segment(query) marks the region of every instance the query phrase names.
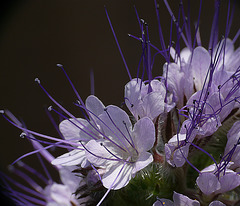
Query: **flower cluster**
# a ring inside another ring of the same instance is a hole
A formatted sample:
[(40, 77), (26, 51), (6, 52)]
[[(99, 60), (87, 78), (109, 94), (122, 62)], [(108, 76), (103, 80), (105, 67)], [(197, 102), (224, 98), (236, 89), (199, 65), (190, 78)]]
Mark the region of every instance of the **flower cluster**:
[[(167, 1), (164, 2), (171, 16), (171, 26), (170, 43), (166, 46), (162, 33), (159, 4), (154, 0), (159, 28), (160, 48), (151, 43), (147, 23), (139, 17), (136, 11), (141, 33), (140, 37), (128, 35), (141, 43), (142, 53), (136, 76), (132, 78), (121, 50), (106, 9), (106, 14), (112, 31), (130, 78), (124, 89), (124, 101), (125, 109), (112, 105), (105, 106), (96, 96), (90, 95), (84, 103), (64, 69), (62, 65), (58, 64), (66, 76), (78, 98), (76, 105), (82, 112), (82, 118), (76, 117), (55, 100), (42, 85), (39, 79), (35, 79), (40, 87), (58, 108), (49, 107), (49, 111), (57, 113), (63, 120), (59, 125), (59, 129), (62, 139), (41, 134), (28, 129), (9, 113), (3, 110), (2, 115), (11, 123), (23, 131), (25, 136), (31, 141), (35, 149), (35, 153), (41, 153), (60, 172), (61, 184), (50, 181), (46, 187), (38, 192), (47, 205), (79, 205), (104, 204), (119, 205), (138, 204), (158, 206), (163, 205), (208, 205), (212, 206), (233, 205), (238, 205), (240, 200), (239, 190), (240, 182), (240, 123), (239, 119), (240, 93), (240, 48), (234, 50), (234, 45), (240, 34), (240, 29), (231, 41), (229, 35), (233, 16), (234, 6), (229, 1), (225, 33), (221, 39), (218, 38), (218, 28), (220, 8), (220, 0), (216, 0), (208, 48), (203, 47), (200, 36), (200, 20), (202, 1), (200, 1), (199, 15), (194, 30), (193, 37), (190, 22), (190, 7), (186, 17), (183, 4), (180, 0), (178, 18), (176, 18)], [(166, 62), (163, 66), (163, 72), (161, 76), (153, 77), (153, 71), (154, 60), (159, 56), (163, 57)], [(67, 148), (66, 152), (54, 159), (47, 150), (52, 147), (58, 147)], [(16, 193), (13, 189), (8, 189), (13, 197), (23, 204), (27, 201), (34, 201)], [(172, 43), (172, 32), (175, 25), (177, 40)], [(180, 49), (183, 42), (186, 48)]]

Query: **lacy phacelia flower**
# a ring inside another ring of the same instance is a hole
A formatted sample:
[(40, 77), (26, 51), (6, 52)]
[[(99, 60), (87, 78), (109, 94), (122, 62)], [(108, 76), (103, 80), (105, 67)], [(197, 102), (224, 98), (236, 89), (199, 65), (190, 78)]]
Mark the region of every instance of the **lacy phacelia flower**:
[(151, 149), (155, 141), (155, 132), (154, 125), (149, 118), (145, 117), (136, 122), (133, 129), (128, 115), (120, 108), (111, 105), (105, 108), (101, 101), (94, 96), (89, 96), (86, 101), (86, 110), (89, 112), (91, 120), (80, 119), (72, 120), (74, 119), (65, 120), (59, 124), (59, 128), (65, 138), (69, 140), (76, 140), (81, 141), (83, 147), (79, 147), (59, 157), (52, 161), (52, 164), (60, 164), (65, 166), (78, 165), (85, 166), (87, 160), (97, 168), (101, 168), (105, 170), (102, 180), (103, 186), (112, 189), (119, 189), (125, 186), (135, 174), (137, 172), (145, 167), (154, 160), (153, 159), (152, 154), (146, 151)]
[(158, 80), (152, 80), (149, 84), (145, 84), (141, 79), (132, 79), (130, 82), (125, 85), (125, 101), (128, 108), (131, 112), (135, 118), (137, 120), (146, 116), (153, 120), (157, 117), (164, 112), (169, 112), (175, 105), (173, 102), (172, 105), (165, 103), (166, 91), (165, 85), (161, 82)]
[(211, 165), (204, 169), (199, 176), (196, 181), (197, 184), (200, 189), (204, 194), (209, 195), (213, 193), (218, 194), (227, 192), (239, 186), (240, 184), (240, 175), (228, 168), (232, 165), (231, 164), (230, 162), (227, 166), (223, 161), (222, 165)]
[(130, 180), (135, 174), (153, 161), (152, 153), (146, 152), (151, 149), (155, 141), (155, 132), (153, 123), (149, 118), (145, 117), (141, 119), (135, 124), (132, 130), (132, 125), (128, 116), (124, 111), (117, 107), (111, 105), (105, 108), (105, 113), (99, 116), (99, 120), (98, 122), (103, 132), (109, 139), (91, 140), (86, 146), (87, 154), (87, 159), (95, 166), (106, 169), (106, 171), (102, 178), (103, 185), (107, 188), (119, 189), (127, 185)]

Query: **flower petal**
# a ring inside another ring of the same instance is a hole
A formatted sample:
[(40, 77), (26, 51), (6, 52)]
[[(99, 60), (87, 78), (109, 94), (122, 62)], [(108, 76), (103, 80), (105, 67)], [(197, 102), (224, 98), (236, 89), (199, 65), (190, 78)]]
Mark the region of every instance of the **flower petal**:
[(175, 191), (173, 195), (174, 205), (179, 206), (200, 206), (200, 204), (197, 200), (193, 200), (184, 195), (180, 194), (176, 192)]
[(173, 201), (166, 199), (162, 198), (158, 200), (152, 205), (155, 206), (174, 206), (174, 205)]
[[(87, 97), (86, 102), (86, 108), (97, 116), (98, 116), (103, 113), (105, 107), (101, 101), (95, 96), (93, 95), (91, 95)], [(93, 118), (95, 117), (92, 114)]]
[[(143, 100), (142, 106), (144, 110), (144, 116), (146, 116), (153, 120), (155, 118), (160, 115), (160, 114), (164, 112), (164, 105), (165, 107), (164, 98), (165, 96), (158, 92), (152, 92), (148, 94), (147, 94)], [(141, 117), (143, 117), (142, 115)]]
[(80, 149), (80, 150), (75, 149), (58, 157), (51, 162), (53, 165), (57, 165), (68, 166), (78, 165), (82, 163), (86, 160), (85, 151)]
[(192, 65), (194, 82), (197, 90), (198, 91), (202, 89), (203, 85), (205, 79), (210, 65), (211, 59), (209, 52), (204, 48), (202, 47), (198, 47), (194, 49), (192, 58), (188, 59), (192, 62), (188, 62)]
[(214, 201), (210, 203), (209, 206), (226, 206), (226, 205), (219, 201)]
[(59, 129), (63, 135), (66, 140), (74, 139), (74, 140), (78, 141), (80, 138), (80, 133), (81, 129), (84, 129), (87, 124), (88, 126), (88, 121), (84, 119), (80, 118), (77, 118), (77, 120), (73, 119), (71, 119), (63, 120), (59, 125)]
[(239, 186), (240, 184), (240, 177), (237, 173), (233, 172), (229, 173), (228, 173), (222, 176), (219, 181), (220, 181), (221, 187), (221, 189), (216, 193), (224, 193), (233, 189)]
[(132, 169), (133, 169), (132, 165), (127, 164), (122, 162), (120, 162), (117, 164), (112, 166), (109, 170), (109, 171), (104, 174), (102, 178), (102, 182), (104, 187), (108, 189), (110, 188), (114, 190), (120, 189), (127, 185), (131, 178), (132, 174)]
[(111, 155), (104, 147), (103, 145), (104, 145), (107, 143), (103, 140), (94, 141), (96, 140), (90, 140), (86, 145), (86, 157), (88, 160), (88, 161), (92, 163), (96, 166), (105, 166), (111, 162), (112, 162), (111, 159), (117, 159)]
[(196, 182), (198, 186), (203, 193), (207, 195), (209, 195), (216, 191), (220, 189), (221, 187), (220, 183), (215, 175), (211, 173), (201, 173), (197, 179)]
[(153, 123), (148, 117), (145, 117), (136, 122), (135, 126), (134, 124), (133, 135), (135, 146), (137, 148), (138, 152), (146, 151), (150, 150), (153, 146), (155, 141), (155, 127)]
[(138, 159), (134, 165), (133, 171), (133, 175), (134, 174), (144, 168), (153, 161), (153, 157), (151, 153), (147, 152), (143, 152), (145, 153), (141, 153)]
[(131, 135), (132, 129), (132, 125), (130, 121), (129, 117), (126, 112), (115, 106), (111, 105), (107, 107), (103, 114), (102, 113), (99, 117), (98, 123), (106, 136), (110, 138), (116, 143), (122, 147), (125, 148), (129, 146), (129, 142), (131, 142), (131, 140), (129, 136), (129, 132)]

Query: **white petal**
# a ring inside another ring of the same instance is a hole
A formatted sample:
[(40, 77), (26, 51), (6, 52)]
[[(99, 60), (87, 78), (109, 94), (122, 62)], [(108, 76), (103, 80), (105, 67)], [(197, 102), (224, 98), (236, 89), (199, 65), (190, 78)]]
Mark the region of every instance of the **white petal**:
[(139, 153), (143, 152), (141, 151), (146, 151), (150, 150), (153, 146), (155, 141), (155, 127), (153, 123), (148, 117), (144, 117), (138, 121), (137, 122), (134, 126), (133, 135), (135, 147), (136, 147)]
[(173, 159), (174, 163), (176, 166), (177, 167), (181, 167), (185, 164), (186, 160), (186, 159), (188, 156), (189, 149), (189, 145), (186, 145), (176, 150), (173, 154)]
[(144, 168), (153, 161), (153, 157), (151, 153), (147, 152), (145, 152), (141, 154), (140, 155), (138, 159), (134, 165), (133, 172), (134, 174)]
[(174, 206), (174, 203), (170, 200), (162, 198), (161, 199), (156, 201), (153, 205), (154, 206)]
[(200, 204), (197, 200), (193, 200), (184, 195), (180, 194), (181, 193), (174, 192), (173, 196), (174, 204), (174, 205), (179, 206), (200, 206)]
[(226, 206), (226, 205), (219, 201), (214, 201), (210, 203), (209, 206)]
[[(111, 155), (102, 145), (102, 144), (104, 145), (107, 143), (103, 140), (94, 141), (96, 140), (91, 140), (85, 145), (86, 149), (86, 157), (88, 160), (88, 161), (92, 163), (96, 166), (105, 167), (112, 162), (115, 162), (110, 160), (108, 159), (117, 159)], [(112, 149), (108, 147), (107, 147), (110, 151)]]
[(80, 150), (74, 149), (76, 150), (73, 150), (58, 157), (51, 162), (54, 165), (71, 166), (76, 165), (82, 164), (81, 163), (86, 159), (85, 152), (84, 150)]
[(192, 65), (193, 73), (193, 75), (196, 88), (198, 91), (202, 89), (203, 85), (205, 79), (210, 65), (211, 59), (209, 52), (204, 48), (202, 47), (198, 47), (194, 49), (192, 58), (190, 58), (190, 61), (192, 62), (188, 62)]
[(115, 142), (125, 148), (129, 146), (128, 140), (130, 142), (132, 141), (131, 140), (129, 136), (129, 132), (131, 135), (132, 129), (132, 125), (130, 121), (129, 117), (126, 112), (115, 106), (111, 105), (107, 107), (105, 112), (99, 116), (99, 119), (101, 119), (97, 121), (106, 136), (109, 137)]
[(78, 140), (80, 139), (80, 135), (79, 135), (81, 130), (80, 128), (84, 129), (85, 126), (89, 124), (87, 121), (87, 120), (81, 118), (77, 118), (77, 122), (75, 119), (64, 120), (59, 124), (59, 128), (61, 132), (66, 140), (73, 139)]
[(125, 98), (126, 98), (125, 102), (128, 108), (134, 116), (137, 120), (138, 118), (138, 113), (137, 108), (138, 108), (141, 101), (141, 92), (140, 87), (142, 80), (140, 79), (133, 79), (125, 85)]
[(240, 184), (240, 177), (237, 173), (233, 172), (232, 173), (228, 173), (222, 176), (219, 181), (220, 181), (221, 187), (221, 189), (216, 193), (224, 193), (233, 189), (239, 186)]
[(158, 92), (151, 92), (147, 94), (143, 100), (143, 104), (142, 105), (144, 109), (145, 113), (145, 117), (146, 116), (152, 119), (152, 120), (158, 116), (162, 113), (164, 112), (164, 107), (165, 105), (164, 100), (165, 96)]
[(196, 181), (197, 184), (200, 189), (204, 194), (209, 195), (218, 190), (221, 188), (220, 183), (215, 175), (211, 173), (204, 173), (200, 174)]
[(105, 173), (102, 178), (103, 186), (108, 189), (110, 188), (114, 190), (120, 189), (127, 185), (130, 180), (132, 176), (132, 169), (133, 169), (132, 165), (121, 163), (123, 162), (119, 162), (118, 164), (112, 165), (108, 172)]
[[(90, 95), (86, 100), (86, 108), (96, 115), (97, 116), (99, 116), (103, 112), (105, 107), (101, 101), (95, 96), (94, 95)], [(94, 118), (93, 114), (92, 117)], [(91, 116), (91, 113), (90, 114)]]

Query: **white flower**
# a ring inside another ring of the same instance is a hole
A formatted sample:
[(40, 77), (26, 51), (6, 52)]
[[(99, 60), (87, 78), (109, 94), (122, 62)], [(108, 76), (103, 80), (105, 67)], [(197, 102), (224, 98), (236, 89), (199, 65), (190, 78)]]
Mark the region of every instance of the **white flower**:
[(97, 121), (106, 137), (102, 139), (89, 141), (86, 145), (86, 152), (87, 158), (95, 167), (105, 168), (106, 172), (102, 177), (103, 186), (109, 189), (119, 189), (127, 185), (130, 180), (137, 172), (145, 167), (154, 160), (153, 159), (152, 153), (146, 152), (153, 147), (155, 140), (155, 131), (153, 122), (147, 117), (142, 118), (135, 124), (132, 130), (132, 125), (128, 116), (123, 110), (115, 106), (109, 105), (111, 106), (106, 107), (105, 112), (99, 116), (99, 120)]
[(141, 79), (133, 79), (125, 85), (125, 101), (128, 108), (134, 116), (136, 120), (137, 120), (146, 116), (153, 120), (162, 113), (166, 110), (167, 112), (171, 110), (172, 109), (174, 105), (169, 105), (165, 103), (166, 89), (163, 83), (158, 80), (155, 79), (150, 82), (150, 86), (149, 84), (144, 84)]

